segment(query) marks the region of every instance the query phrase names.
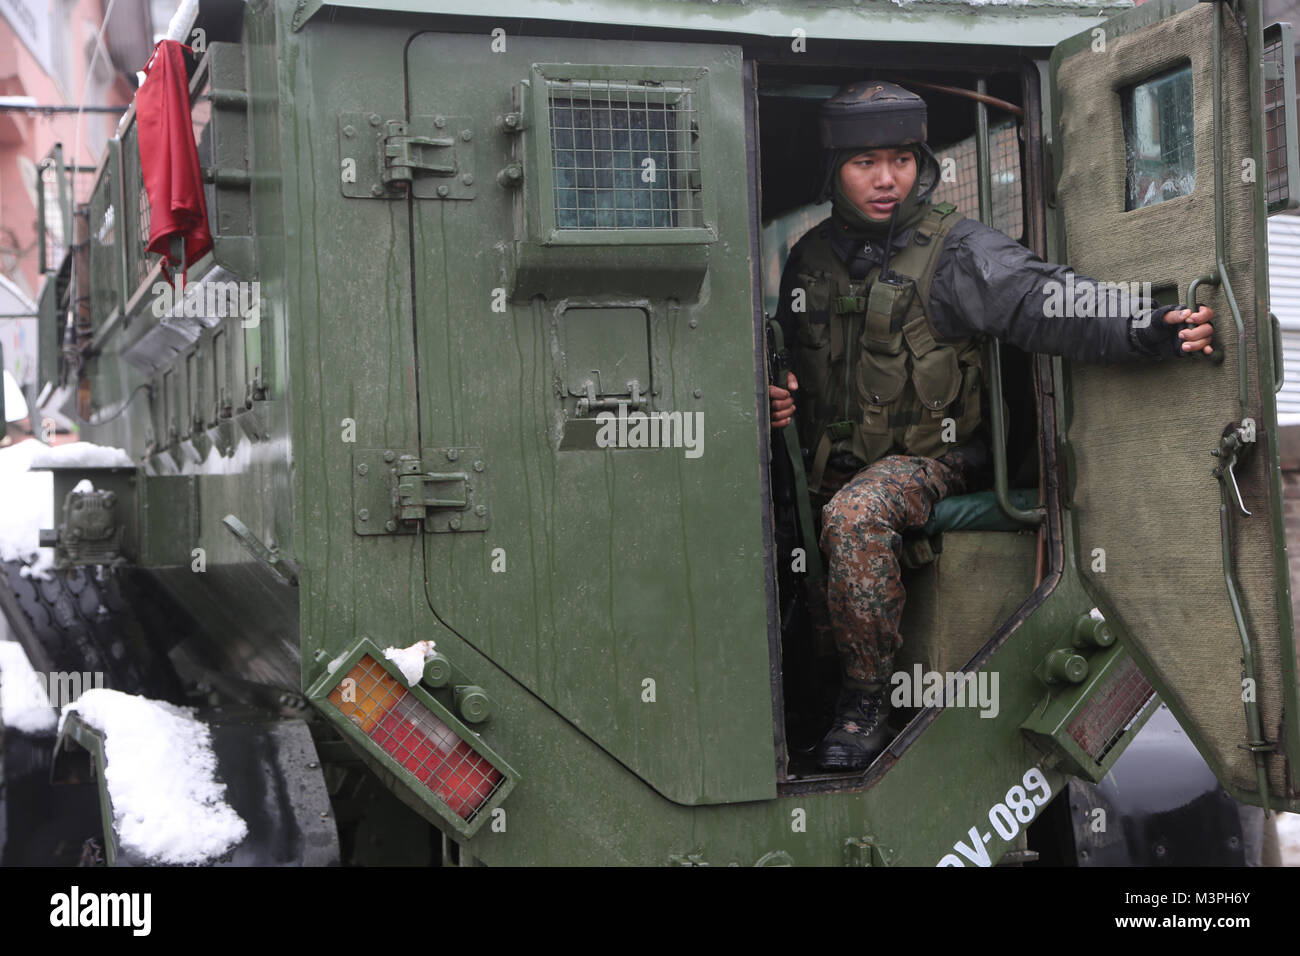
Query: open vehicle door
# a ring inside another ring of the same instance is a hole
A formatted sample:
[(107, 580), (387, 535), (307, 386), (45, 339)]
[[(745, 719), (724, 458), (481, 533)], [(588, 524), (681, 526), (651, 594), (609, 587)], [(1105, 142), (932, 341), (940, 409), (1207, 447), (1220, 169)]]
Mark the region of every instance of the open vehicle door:
[(1244, 802), (1296, 810), (1296, 759), (1300, 754), (1295, 653), (1278, 454), (1275, 390), (1282, 364), (1268, 307), (1265, 177), (1264, 131), (1259, 4), (1155, 0), (1059, 44), (1051, 59), (1055, 175), (1062, 259), (1082, 274), (1110, 282), (1150, 282), (1160, 303), (1197, 303), (1214, 308), (1216, 355), (1105, 369), (1066, 363), (1062, 426), (1077, 567), (1086, 586), (1229, 792)]

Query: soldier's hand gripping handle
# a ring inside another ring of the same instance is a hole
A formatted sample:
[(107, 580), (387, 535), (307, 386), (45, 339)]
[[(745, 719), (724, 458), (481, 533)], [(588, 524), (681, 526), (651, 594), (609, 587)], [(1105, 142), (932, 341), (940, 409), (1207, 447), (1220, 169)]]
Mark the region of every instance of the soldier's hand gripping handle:
[(1193, 310), (1182, 305), (1161, 307), (1134, 319), (1131, 324), (1131, 336), (1142, 351), (1155, 359), (1212, 353), (1213, 309), (1203, 306)]
[(778, 349), (773, 328), (769, 325), (767, 331), (767, 354), (768, 358), (769, 398), (771, 409), (771, 427), (776, 428), (784, 428), (793, 416), (796, 407), (791, 393), (798, 389), (797, 379), (789, 369), (789, 355), (785, 349)]
[(793, 372), (786, 372), (788, 389), (773, 385), (769, 385), (769, 396), (771, 407), (771, 424), (773, 428), (782, 428), (786, 426), (793, 416), (796, 408), (792, 393), (798, 389), (798, 382)]

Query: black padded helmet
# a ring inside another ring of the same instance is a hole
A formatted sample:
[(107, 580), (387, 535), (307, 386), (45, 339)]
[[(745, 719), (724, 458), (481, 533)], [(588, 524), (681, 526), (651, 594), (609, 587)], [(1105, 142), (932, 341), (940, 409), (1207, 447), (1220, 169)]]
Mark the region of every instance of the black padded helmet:
[(927, 109), (925, 101), (917, 95), (895, 84), (877, 80), (862, 80), (843, 86), (821, 106), (818, 122), (822, 146), (832, 149), (857, 148), (867, 149), (925, 143), (927, 138)]

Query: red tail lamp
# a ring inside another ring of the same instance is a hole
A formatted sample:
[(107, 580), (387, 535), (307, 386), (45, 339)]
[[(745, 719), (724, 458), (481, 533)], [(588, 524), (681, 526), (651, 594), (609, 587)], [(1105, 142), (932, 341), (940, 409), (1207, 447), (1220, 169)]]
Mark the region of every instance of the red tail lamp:
[(336, 682), (326, 698), (339, 714), (406, 772), (412, 780), (468, 825), (474, 823), (482, 810), (509, 780), (508, 776), (466, 739), (470, 733), (457, 723), (460, 733), (448, 723), (456, 719), (448, 714), (444, 719), (368, 653), (363, 653)]

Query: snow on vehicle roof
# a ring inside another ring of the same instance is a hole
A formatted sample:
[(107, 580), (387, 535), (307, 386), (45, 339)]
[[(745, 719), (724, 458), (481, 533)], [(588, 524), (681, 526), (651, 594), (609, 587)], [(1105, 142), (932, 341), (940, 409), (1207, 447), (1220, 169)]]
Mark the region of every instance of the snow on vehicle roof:
[(247, 823), (224, 801), (225, 785), (214, 779), (217, 763), (208, 726), (193, 716), (193, 710), (104, 688), (88, 690), (63, 710), (59, 729), (71, 712), (104, 735), (106, 767), (103, 774), (113, 808), (114, 828), (123, 847), (151, 861), (170, 864), (201, 863), (219, 856), (239, 843), (248, 833)]
[(44, 687), (38, 678), (21, 645), (14, 641), (0, 639), (0, 722), (5, 728), (33, 734), (53, 731), (57, 725), (57, 717)]
[(46, 448), (34, 455), (30, 465), (32, 469), (49, 468), (134, 468), (135, 464), (123, 449), (84, 442), (75, 442)]

